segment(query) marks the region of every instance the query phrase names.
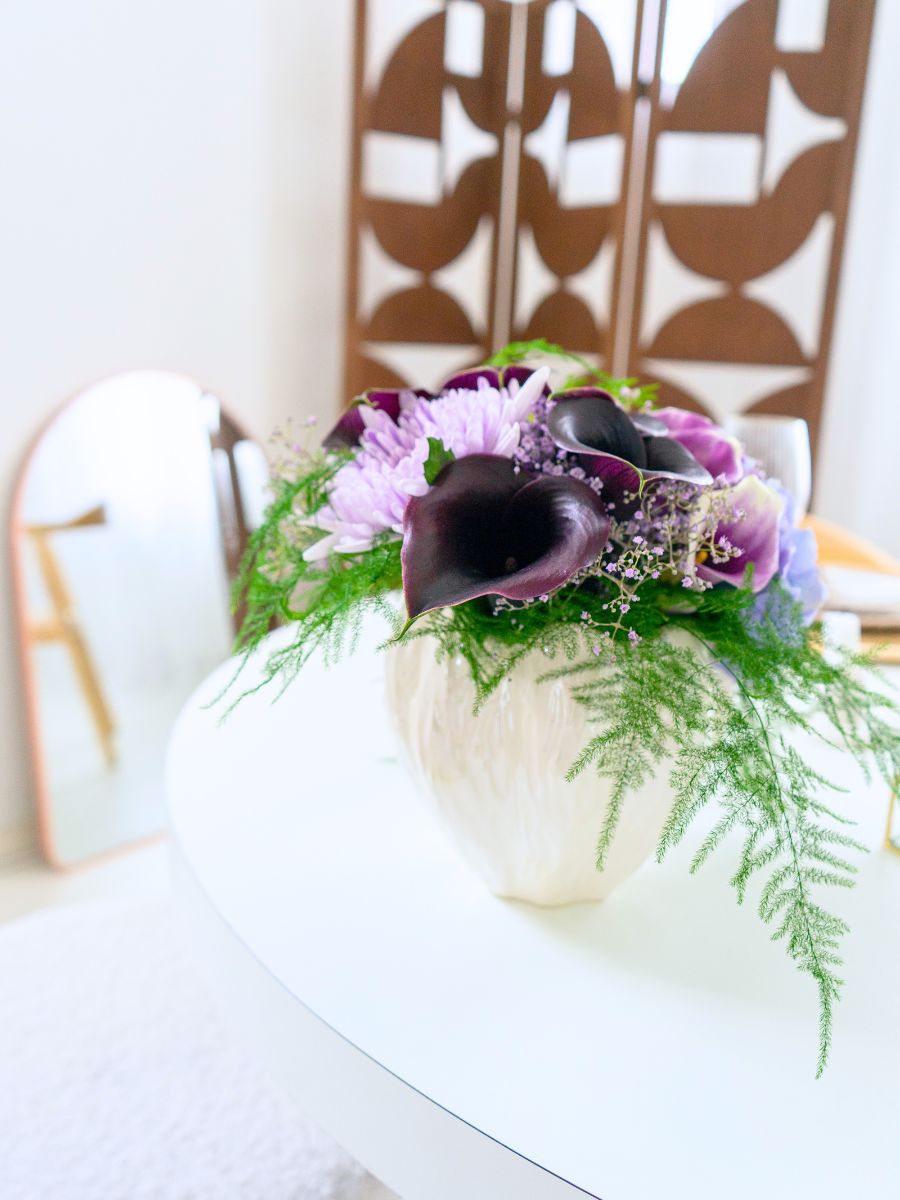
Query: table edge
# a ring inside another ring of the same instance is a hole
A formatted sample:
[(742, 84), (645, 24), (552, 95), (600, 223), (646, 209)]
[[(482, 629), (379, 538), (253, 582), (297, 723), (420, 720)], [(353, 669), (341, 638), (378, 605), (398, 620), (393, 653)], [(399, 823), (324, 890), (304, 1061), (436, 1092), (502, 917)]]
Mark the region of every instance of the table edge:
[[(179, 716), (170, 738), (166, 759), (166, 803), (170, 820), (170, 860), (176, 895), (193, 918), (194, 929), (202, 925), (209, 934), (211, 920), (215, 921), (219, 932), (230, 940), (232, 949), (261, 976), (291, 1005), (310, 1019), (310, 1027), (332, 1036), (324, 1040), (333, 1042), (332, 1053), (339, 1046), (356, 1058), (358, 1067), (372, 1068), (398, 1097), (397, 1086), (414, 1105), (426, 1105), (437, 1122), (445, 1125), (443, 1140), (458, 1142), (460, 1133), (471, 1142), (470, 1134), (478, 1134), (483, 1148), (490, 1148), (490, 1155), (505, 1160), (505, 1170), (516, 1161), (531, 1188), (521, 1194), (538, 1200), (560, 1200), (564, 1197), (586, 1197), (590, 1200), (603, 1200), (598, 1194), (587, 1190), (475, 1125), (414, 1085), (361, 1047), (317, 1012), (274, 973), (237, 931), (210, 895), (180, 839), (176, 808), (179, 790), (175, 781), (176, 761), (180, 746), (186, 744), (185, 731), (191, 720), (200, 716), (199, 698), (207, 694), (209, 684), (235, 663), (232, 658), (214, 671), (195, 692)], [(479, 1175), (467, 1183), (469, 1200), (496, 1200), (495, 1184), (485, 1176), (486, 1162), (479, 1165)], [(345, 1148), (368, 1167), (372, 1158), (355, 1138), (342, 1137), (334, 1123), (322, 1118), (320, 1122)], [(374, 1162), (370, 1168), (378, 1178), (401, 1192), (405, 1200), (413, 1200), (416, 1192), (407, 1192), (408, 1186), (395, 1185)], [(447, 1166), (455, 1172), (453, 1196), (458, 1195), (460, 1158), (458, 1150), (447, 1155)], [(429, 1200), (439, 1200), (431, 1179), (421, 1195)], [(204, 958), (214, 977), (218, 974), (208, 952)], [(287, 1080), (281, 1079), (289, 1092), (296, 1092)], [(246, 1032), (246, 1011), (240, 1024)], [(311, 1110), (311, 1116), (320, 1121), (318, 1112)], [(509, 1178), (503, 1178), (503, 1187), (509, 1186)], [(488, 1189), (483, 1192), (480, 1185), (485, 1183)], [(434, 1119), (423, 1123), (434, 1125)]]

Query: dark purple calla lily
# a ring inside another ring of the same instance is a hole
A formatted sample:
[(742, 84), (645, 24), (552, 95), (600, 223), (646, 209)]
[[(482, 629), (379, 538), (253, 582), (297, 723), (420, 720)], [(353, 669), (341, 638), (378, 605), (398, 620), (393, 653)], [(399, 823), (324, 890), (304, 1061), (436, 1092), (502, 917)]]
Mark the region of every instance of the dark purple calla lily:
[(432, 609), (455, 605), (489, 594), (519, 601), (533, 599), (560, 586), (599, 557), (607, 541), (609, 522), (603, 502), (587, 483), (567, 476), (535, 476), (515, 468), (511, 460), (491, 455), (471, 455), (447, 464), (426, 494), (411, 499), (406, 509), (401, 557), (404, 593), (409, 617), (413, 619)]
[(582, 457), (582, 465), (593, 475), (600, 476), (609, 490), (639, 492), (642, 478), (660, 477), (681, 480), (701, 486), (712, 484), (712, 476), (682, 444), (669, 436), (665, 423), (653, 414), (643, 412), (627, 413), (608, 392), (588, 387), (556, 393), (557, 402), (549, 416), (548, 429), (557, 445)]

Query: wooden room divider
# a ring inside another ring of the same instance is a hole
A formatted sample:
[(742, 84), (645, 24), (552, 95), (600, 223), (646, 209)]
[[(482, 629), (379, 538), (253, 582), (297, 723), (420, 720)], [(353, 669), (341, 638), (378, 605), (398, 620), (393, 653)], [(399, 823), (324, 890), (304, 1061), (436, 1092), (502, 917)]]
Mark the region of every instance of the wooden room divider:
[(750, 410), (801, 415), (818, 430), (875, 0), (357, 0), (346, 371), (347, 396), (374, 384), (431, 384), (509, 340), (543, 336), (591, 356), (614, 372), (659, 380), (662, 399), (704, 409), (720, 419)]

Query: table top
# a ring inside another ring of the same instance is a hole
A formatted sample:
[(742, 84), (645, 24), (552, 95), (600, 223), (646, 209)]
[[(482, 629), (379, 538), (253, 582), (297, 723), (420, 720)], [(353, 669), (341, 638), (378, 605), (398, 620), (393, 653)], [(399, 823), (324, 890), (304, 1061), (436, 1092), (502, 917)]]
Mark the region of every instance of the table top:
[[(253, 964), (278, 986), (287, 1047), (292, 1011), (366, 1061), (367, 1079), (382, 1072), (394, 1090), (376, 1105), (380, 1146), (402, 1146), (405, 1092), (453, 1124), (455, 1192), (418, 1185), (385, 1155), (373, 1167), (408, 1200), (444, 1196), (589, 1196), (623, 1200), (875, 1196), (894, 1175), (900, 1091), (900, 1028), (896, 1018), (900, 963), (900, 858), (878, 848), (863, 861), (857, 888), (836, 898), (852, 929), (845, 946), (847, 988), (836, 1017), (832, 1058), (823, 1080), (814, 1079), (817, 1031), (815, 986), (796, 972), (748, 903), (739, 909), (727, 881), (736, 861), (727, 846), (696, 877), (686, 865), (702, 830), (663, 866), (650, 862), (604, 903), (547, 910), (493, 897), (459, 860), (401, 767), (381, 698), (380, 630), (366, 630), (356, 655), (328, 669), (315, 659), (276, 701), (277, 686), (250, 695), (222, 722), (222, 706), (204, 707), (228, 679), (233, 663), (212, 677), (184, 711), (169, 749), (168, 784), (174, 839), (186, 871), (234, 945), (228, 981)], [(887, 789), (865, 783), (818, 748), (817, 765), (849, 784), (863, 839), (877, 848), (883, 831)], [(466, 1153), (488, 1143), (497, 1151), (493, 1192), (465, 1177)], [(427, 1134), (405, 1150), (419, 1159), (417, 1181), (429, 1171)], [(532, 1172), (518, 1190), (496, 1190), (506, 1165), (510, 1182), (524, 1163)], [(262, 992), (244, 1012), (260, 1028), (269, 1022)], [(366, 1160), (350, 1127), (332, 1131)], [(255, 683), (258, 665), (250, 664), (240, 682)]]

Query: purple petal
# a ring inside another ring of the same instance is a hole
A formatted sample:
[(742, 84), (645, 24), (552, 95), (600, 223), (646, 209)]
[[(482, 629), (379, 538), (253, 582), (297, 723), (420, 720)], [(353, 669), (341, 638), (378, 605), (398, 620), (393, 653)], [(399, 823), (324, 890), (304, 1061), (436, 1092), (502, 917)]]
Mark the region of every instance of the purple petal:
[(632, 493), (636, 496), (640, 491), (642, 483), (642, 473), (632, 465), (617, 457), (598, 453), (580, 456), (579, 463), (588, 475), (603, 480), (604, 498), (617, 504), (617, 516), (623, 517), (625, 510), (621, 507), (625, 493)]
[(674, 407), (664, 407), (655, 411), (655, 416), (665, 424), (669, 432), (678, 437), (681, 433), (696, 430), (716, 428), (711, 419), (700, 413), (691, 410)]
[[(520, 387), (535, 373), (535, 368), (519, 365), (510, 365), (503, 369), (502, 374), (502, 383), (504, 387), (509, 387), (509, 384), (514, 381), (518, 383)], [(549, 385), (545, 384), (543, 391), (543, 395), (550, 395), (550, 390)]]
[[(365, 427), (361, 410), (367, 404), (371, 407), (384, 412), (394, 421), (398, 419), (401, 409), (401, 397), (404, 393), (399, 390), (372, 390), (355, 399), (350, 406), (342, 415), (335, 426), (323, 441), (323, 446), (328, 449), (353, 448), (358, 445)], [(430, 395), (418, 391), (416, 395)]]
[(794, 496), (776, 479), (767, 479), (767, 486), (779, 495), (783, 503), (783, 510), (779, 527), (779, 558), (778, 575), (789, 595), (801, 605), (804, 621), (807, 625), (813, 620), (827, 597), (827, 591), (818, 564), (818, 545), (814, 531), (796, 526), (796, 502)]
[(478, 390), (479, 381), (483, 379), (491, 387), (497, 389), (502, 385), (499, 372), (493, 367), (484, 366), (453, 374), (442, 386), (440, 391), (444, 392), (448, 390)]
[(516, 469), (510, 460), (490, 455), (471, 455), (447, 464), (427, 494), (411, 499), (406, 509), (401, 557), (405, 599), (410, 619), (430, 610), (493, 594), (516, 600), (528, 600), (554, 590), (599, 557), (607, 541), (609, 521), (600, 498), (587, 484), (570, 477), (535, 477)]
[[(508, 387), (514, 380), (521, 387), (535, 372), (537, 368), (515, 364), (506, 367), (501, 371), (489, 366), (482, 366), (458, 373), (452, 376), (442, 385), (441, 392), (452, 389), (467, 390), (477, 390), (482, 379), (492, 388)], [(550, 388), (545, 386), (544, 394), (549, 396)]]
[(655, 414), (665, 425), (670, 435), (689, 451), (700, 464), (707, 469), (714, 478), (722, 477), (727, 484), (735, 484), (744, 476), (740, 442), (704, 415), (681, 409), (669, 407), (661, 409)]
[(786, 590), (801, 606), (804, 622), (810, 624), (827, 598), (827, 589), (818, 566), (818, 546), (814, 531), (806, 529), (793, 528), (787, 543), (782, 532), (780, 555), (780, 574)]
[(714, 564), (709, 558), (698, 567), (698, 574), (707, 580), (741, 586), (747, 564), (753, 563), (752, 591), (757, 593), (767, 586), (779, 569), (779, 528), (783, 510), (783, 502), (776, 492), (767, 486), (757, 476), (746, 476), (734, 489), (731, 495), (735, 511), (742, 510), (744, 517), (720, 524), (716, 532), (716, 538), (726, 538), (743, 553), (722, 564)]

